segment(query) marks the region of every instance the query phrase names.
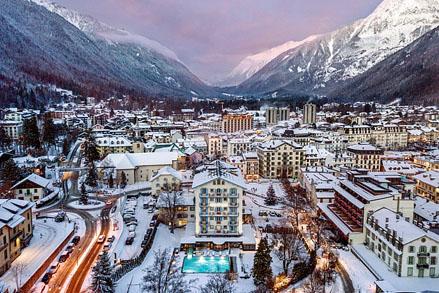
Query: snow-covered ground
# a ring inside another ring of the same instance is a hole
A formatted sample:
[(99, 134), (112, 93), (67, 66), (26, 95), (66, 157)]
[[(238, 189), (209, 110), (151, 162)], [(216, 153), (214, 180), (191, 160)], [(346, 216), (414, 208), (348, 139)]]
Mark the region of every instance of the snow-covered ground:
[(57, 223), (52, 219), (34, 219), (34, 227), (33, 236), (28, 247), (24, 249), (19, 257), (12, 263), (11, 267), (0, 279), (0, 280), (4, 282), (11, 288), (16, 289), (16, 279), (13, 272), (15, 267), (22, 267), (23, 271), (21, 274), (21, 279), (20, 284), (23, 285), (38, 269), (50, 255), (65, 239), (69, 233), (73, 230), (74, 222), (68, 223), (68, 221)]
[(376, 279), (357, 257), (352, 254), (352, 252), (348, 251), (341, 250), (337, 250), (339, 257), (339, 262), (345, 269), (349, 275), (353, 283), (354, 288), (360, 292), (374, 292), (375, 287), (374, 283)]
[(75, 200), (75, 201), (69, 203), (68, 206), (76, 209), (83, 210), (96, 209), (101, 208), (106, 205), (105, 204), (104, 202), (96, 200), (92, 200), (90, 199), (87, 205), (84, 205), (79, 202), (79, 200)]

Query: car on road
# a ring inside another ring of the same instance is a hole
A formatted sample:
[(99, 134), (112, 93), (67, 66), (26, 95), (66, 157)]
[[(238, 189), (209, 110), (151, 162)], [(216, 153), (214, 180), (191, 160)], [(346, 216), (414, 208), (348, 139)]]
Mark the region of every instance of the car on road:
[(61, 263), (65, 262), (68, 258), (69, 257), (69, 253), (68, 251), (64, 251), (60, 256), (58, 260)]
[(134, 237), (128, 237), (125, 242), (126, 245), (132, 245), (134, 241)]
[(59, 262), (55, 262), (49, 267), (48, 272), (49, 273), (52, 275), (56, 273), (59, 267)]
[(46, 272), (44, 276), (42, 278), (42, 282), (46, 284), (46, 286), (49, 282), (52, 276), (49, 272)]
[(107, 242), (111, 242), (110, 243), (114, 242), (115, 238), (115, 236), (113, 235), (107, 238)]
[(104, 251), (109, 251), (112, 245), (111, 243), (106, 243), (103, 248)]
[(104, 242), (106, 238), (105, 235), (100, 235), (98, 238), (97, 243), (103, 243)]
[(72, 253), (74, 249), (74, 244), (70, 243), (71, 244), (68, 244), (65, 250), (69, 252), (70, 253)]
[(71, 241), (72, 244), (77, 245), (78, 244), (80, 240), (80, 236), (74, 236)]

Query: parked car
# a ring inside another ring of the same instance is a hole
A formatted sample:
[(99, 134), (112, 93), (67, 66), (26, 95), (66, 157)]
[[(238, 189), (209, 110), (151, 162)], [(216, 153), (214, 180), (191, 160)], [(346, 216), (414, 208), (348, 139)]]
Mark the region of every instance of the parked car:
[(52, 276), (51, 274), (47, 272), (42, 278), (42, 282), (46, 284), (48, 284)]
[(61, 263), (65, 262), (68, 258), (69, 257), (69, 253), (68, 251), (64, 251), (60, 256), (58, 260)]
[(59, 267), (59, 262), (55, 262), (49, 267), (48, 272), (49, 273), (52, 275), (56, 273)]
[(135, 238), (136, 234), (135, 232), (129, 232), (128, 234), (128, 238), (129, 237)]
[(156, 225), (156, 221), (154, 220), (152, 220), (149, 225), (150, 227), (154, 227)]
[(125, 242), (126, 245), (132, 245), (134, 241), (134, 237), (128, 237)]
[(155, 209), (155, 207), (151, 207), (147, 210), (148, 212), (149, 213), (154, 213)]
[(69, 252), (70, 253), (72, 253), (74, 249), (74, 244), (70, 243), (71, 244), (68, 244), (65, 250)]
[(74, 243), (72, 244), (77, 245), (78, 244), (80, 240), (80, 236), (74, 236), (71, 241), (71, 243)]
[(108, 243), (104, 245), (103, 250), (105, 251), (109, 251), (111, 247), (111, 243)]
[(274, 211), (270, 211), (269, 214), (271, 217), (275, 217), (276, 215), (276, 213)]
[(105, 235), (100, 235), (98, 238), (97, 243), (103, 243), (105, 240)]
[(59, 212), (55, 217), (55, 222), (63, 222), (65, 220), (65, 216), (66, 216), (65, 212)]
[(156, 214), (152, 216), (152, 220), (155, 221), (158, 219), (158, 215)]
[(141, 244), (141, 247), (144, 248), (148, 243), (149, 242), (148, 239), (144, 239)]
[(128, 231), (130, 232), (134, 232), (136, 229), (136, 225), (128, 225)]
[(115, 238), (115, 236), (113, 235), (107, 238), (107, 242), (111, 242), (110, 243), (114, 242)]

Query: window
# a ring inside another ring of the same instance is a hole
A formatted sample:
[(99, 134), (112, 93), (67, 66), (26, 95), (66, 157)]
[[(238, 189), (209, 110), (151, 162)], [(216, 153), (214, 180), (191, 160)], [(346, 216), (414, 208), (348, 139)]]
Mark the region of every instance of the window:
[(408, 263), (409, 265), (413, 265), (414, 263), (414, 257), (413, 256), (409, 256), (408, 259)]
[(430, 269), (430, 277), (435, 277), (435, 268), (433, 267), (431, 268)]
[(407, 269), (407, 276), (413, 276), (413, 268), (409, 267)]
[(434, 253), (438, 252), (437, 251), (437, 246), (432, 246), (431, 248), (431, 252)]
[(427, 247), (425, 246), (420, 246), (419, 251), (421, 253), (426, 253), (427, 251)]
[(409, 246), (409, 253), (413, 253), (415, 251), (414, 246)]
[(437, 264), (437, 260), (435, 256), (432, 256), (430, 259), (430, 264), (432, 265), (436, 265)]

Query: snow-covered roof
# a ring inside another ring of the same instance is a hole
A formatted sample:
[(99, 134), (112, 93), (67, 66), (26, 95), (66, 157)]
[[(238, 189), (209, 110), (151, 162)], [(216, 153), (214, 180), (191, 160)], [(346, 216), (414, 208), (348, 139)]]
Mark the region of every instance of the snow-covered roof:
[(26, 210), (31, 209), (34, 205), (34, 203), (25, 200), (13, 199), (0, 199), (0, 228), (6, 225), (11, 228), (13, 228), (17, 226), (25, 220), (25, 219), (22, 215)]
[(13, 189), (17, 187), (23, 183), (27, 181), (29, 181), (35, 184), (36, 184), (42, 188), (50, 188), (51, 186), (51, 181), (47, 179), (36, 174), (33, 173), (31, 174), (14, 185), (11, 189)]
[(430, 171), (414, 176), (414, 180), (415, 179), (431, 186), (434, 188), (438, 188), (439, 186), (439, 172), (437, 171)]
[(173, 162), (178, 159), (178, 153), (174, 152), (156, 152), (152, 153), (132, 153), (114, 154), (110, 154), (100, 163), (99, 167), (113, 167), (117, 169), (134, 169), (141, 166), (167, 165), (172, 166)]
[(182, 180), (182, 176), (180, 172), (169, 166), (165, 166), (157, 172), (157, 174), (153, 176), (150, 180), (151, 181), (153, 181), (161, 176), (165, 175), (169, 175), (181, 181)]
[(436, 203), (420, 196), (415, 197), (415, 207), (414, 212), (421, 217), (426, 220), (431, 222), (435, 221), (439, 221), (439, 204)]
[(387, 229), (396, 231), (396, 235), (400, 240), (402, 244), (406, 244), (411, 242), (421, 237), (428, 237), (436, 241), (439, 241), (439, 235), (429, 231), (425, 231), (414, 224), (407, 221), (401, 216), (387, 208), (383, 207), (372, 214), (373, 219), (375, 224), (381, 227), (382, 229), (387, 230)]
[(205, 169), (202, 172), (198, 173), (194, 176), (192, 188), (195, 188), (217, 179), (221, 179), (230, 183), (246, 189), (247, 186), (243, 178), (239, 169), (231, 165), (221, 161), (214, 161), (212, 164), (205, 166), (200, 167)]
[(348, 150), (359, 151), (380, 151), (380, 149), (368, 143), (358, 143), (360, 144), (356, 144), (348, 146)]

